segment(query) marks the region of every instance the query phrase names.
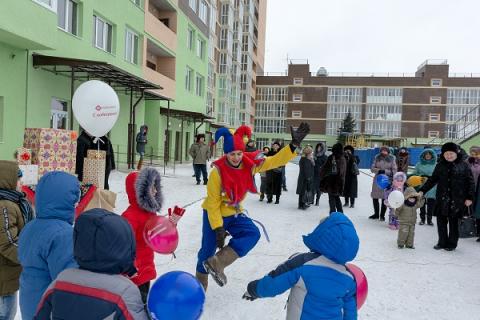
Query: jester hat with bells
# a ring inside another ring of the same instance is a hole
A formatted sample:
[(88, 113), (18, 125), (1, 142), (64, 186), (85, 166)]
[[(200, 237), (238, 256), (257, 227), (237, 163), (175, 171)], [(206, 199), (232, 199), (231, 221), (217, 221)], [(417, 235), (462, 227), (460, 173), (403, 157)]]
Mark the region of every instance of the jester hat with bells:
[(223, 148), (225, 154), (229, 153), (233, 151), (245, 151), (245, 142), (244, 137), (246, 137), (246, 141), (251, 138), (251, 128), (245, 125), (241, 125), (233, 134), (229, 129), (224, 127), (217, 130), (215, 134), (215, 142), (217, 143), (222, 136), (224, 139)]

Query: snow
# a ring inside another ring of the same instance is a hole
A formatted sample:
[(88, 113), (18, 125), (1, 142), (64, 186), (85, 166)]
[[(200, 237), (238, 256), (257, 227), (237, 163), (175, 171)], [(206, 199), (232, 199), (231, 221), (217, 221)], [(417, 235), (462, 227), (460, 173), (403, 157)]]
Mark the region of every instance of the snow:
[[(416, 225), (415, 250), (397, 248), (396, 243), (397, 232), (388, 229), (386, 223), (367, 219), (373, 212), (370, 194), (372, 178), (362, 173), (359, 177), (359, 197), (354, 209), (346, 208), (345, 213), (353, 220), (361, 241), (360, 250), (354, 263), (364, 271), (368, 278), (369, 290), (367, 301), (359, 313), (359, 319), (480, 319), (480, 245), (475, 238), (461, 240), (455, 252), (437, 251), (432, 248), (437, 240), (436, 227)], [(307, 251), (300, 236), (309, 233), (328, 212), (328, 200), (326, 195), (322, 196), (319, 207), (312, 207), (305, 211), (298, 210), (295, 190), (299, 166), (290, 163), (286, 169), (288, 192), (283, 193), (278, 205), (258, 201), (258, 196), (249, 194), (244, 204), (250, 216), (266, 225), (271, 242), (267, 242), (263, 236), (257, 245), (246, 257), (242, 258), (226, 269), (229, 284), (221, 288), (210, 278), (206, 301), (202, 319), (214, 320), (255, 319), (285, 319), (286, 312), (285, 307), (288, 292), (275, 298), (261, 299), (251, 302), (241, 299), (249, 281), (262, 277), (294, 253)], [(199, 200), (188, 207), (178, 226), (180, 238), (175, 260), (170, 256), (156, 255), (155, 261), (158, 275), (177, 269), (195, 274), (196, 258), (201, 238), (201, 200), (205, 195), (205, 185), (195, 185), (191, 165), (176, 166), (176, 173), (170, 172), (162, 180), (165, 201), (163, 214), (169, 206), (186, 204)], [(116, 212), (120, 214), (129, 205), (124, 188), (125, 173), (114, 172), (111, 177), (111, 189), (118, 194)]]

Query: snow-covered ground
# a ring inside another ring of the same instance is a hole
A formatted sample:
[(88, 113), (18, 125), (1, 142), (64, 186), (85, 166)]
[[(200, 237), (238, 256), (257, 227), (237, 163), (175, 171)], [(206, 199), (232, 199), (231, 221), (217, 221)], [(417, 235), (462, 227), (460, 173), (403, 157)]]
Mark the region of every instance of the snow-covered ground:
[[(451, 252), (432, 250), (437, 239), (436, 227), (416, 225), (415, 250), (399, 250), (396, 245), (397, 232), (388, 229), (386, 223), (367, 219), (372, 213), (370, 193), (372, 178), (362, 173), (359, 177), (359, 197), (354, 209), (345, 208), (345, 212), (354, 222), (361, 240), (359, 253), (354, 263), (363, 269), (369, 281), (369, 294), (365, 304), (359, 313), (359, 319), (449, 319), (480, 319), (480, 244), (473, 239), (461, 239), (457, 251)], [(295, 252), (307, 251), (301, 240), (301, 235), (309, 233), (328, 212), (328, 200), (326, 196), (322, 197), (319, 207), (312, 207), (305, 211), (297, 210), (297, 196), (295, 192), (298, 169), (296, 164), (288, 164), (287, 169), (287, 183), (289, 191), (283, 193), (279, 205), (259, 202), (257, 195), (249, 195), (244, 204), (251, 217), (261, 221), (267, 228), (271, 242), (267, 242), (263, 236), (257, 245), (249, 254), (226, 269), (228, 284), (220, 289), (211, 278), (202, 319), (212, 320), (257, 319), (285, 319), (286, 294), (270, 299), (260, 299), (250, 302), (241, 299), (248, 282), (263, 276)], [(172, 270), (180, 270), (195, 273), (196, 257), (201, 237), (201, 200), (187, 208), (185, 215), (179, 223), (180, 240), (175, 259), (170, 256), (156, 255), (156, 267), (159, 275)], [(185, 205), (205, 196), (205, 185), (195, 186), (191, 165), (176, 167), (175, 175), (171, 174), (164, 177), (162, 182), (165, 201), (164, 209), (176, 204)], [(124, 184), (125, 173), (115, 172), (111, 177), (111, 190), (118, 193), (116, 213), (121, 213), (128, 205)]]

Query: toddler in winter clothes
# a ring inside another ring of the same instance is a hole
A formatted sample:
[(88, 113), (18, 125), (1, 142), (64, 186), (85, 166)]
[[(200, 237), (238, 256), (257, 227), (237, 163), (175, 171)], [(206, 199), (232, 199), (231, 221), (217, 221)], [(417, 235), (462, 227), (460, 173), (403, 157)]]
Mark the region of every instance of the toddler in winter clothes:
[(397, 243), (399, 249), (406, 247), (414, 250), (414, 237), (415, 227), (417, 216), (417, 209), (421, 208), (424, 205), (425, 201), (421, 194), (417, 193), (413, 187), (409, 187), (404, 191), (404, 196), (405, 200), (403, 205), (395, 210), (395, 217), (398, 218), (399, 223), (399, 227)]
[[(139, 288), (145, 304), (150, 286), (150, 281), (156, 278), (156, 273), (154, 261), (154, 251), (145, 243), (144, 234), (145, 225), (150, 218), (156, 216), (156, 212), (160, 211), (163, 203), (163, 199), (161, 191), (161, 177), (157, 170), (149, 167), (144, 167), (140, 172), (136, 171), (129, 174), (126, 178), (126, 190), (130, 205), (122, 215), (130, 224), (134, 232), (136, 242), (137, 252), (135, 260), (135, 265), (137, 272), (131, 279)], [(176, 223), (185, 210), (176, 206), (175, 210), (169, 210), (170, 218), (172, 222)]]
[(287, 306), (287, 320), (312, 320), (316, 319), (347, 320), (357, 319), (356, 290), (356, 284), (352, 275), (344, 265), (355, 258), (359, 248), (359, 239), (353, 224), (343, 213), (334, 212), (320, 223), (311, 234), (303, 236), (304, 243), (311, 251), (307, 253), (296, 254), (260, 280), (256, 280), (249, 283), (243, 298), (249, 300), (254, 300), (258, 298), (271, 297), (278, 295), (291, 288)]
[(103, 209), (93, 209), (83, 213), (76, 221), (74, 229), (73, 242), (74, 256), (80, 268), (72, 268), (62, 271), (46, 290), (38, 307), (35, 319), (68, 319), (72, 320), (97, 319), (129, 319), (144, 320), (149, 319), (137, 287), (126, 277), (121, 274), (131, 274), (135, 272), (133, 264), (135, 257), (135, 241), (133, 232), (128, 222), (115, 214)]

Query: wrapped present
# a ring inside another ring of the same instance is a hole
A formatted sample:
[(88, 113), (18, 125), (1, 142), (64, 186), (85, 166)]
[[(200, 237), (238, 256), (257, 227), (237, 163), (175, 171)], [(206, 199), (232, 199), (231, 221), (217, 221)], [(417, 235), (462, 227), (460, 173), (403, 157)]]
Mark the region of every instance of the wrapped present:
[(77, 133), (74, 131), (57, 129), (37, 128), (25, 128), (23, 148), (32, 149), (32, 163), (38, 165), (38, 173), (40, 179), (46, 172), (53, 171), (62, 171), (74, 174), (75, 172), (77, 141)]
[(96, 185), (97, 189), (104, 189), (105, 176), (106, 164), (106, 159), (94, 159), (84, 158), (83, 175), (83, 183)]
[(28, 186), (35, 185), (38, 183), (39, 177), (38, 170), (38, 165), (19, 165), (19, 169), (22, 171), (22, 175), (21, 180), (22, 184)]
[(17, 148), (16, 155), (18, 165), (31, 165), (32, 163), (32, 153), (30, 149), (25, 148), (21, 147), (22, 148)]
[(91, 149), (93, 150), (87, 150), (87, 158), (90, 159), (106, 159), (106, 151), (102, 150), (95, 150)]
[(117, 194), (113, 192), (108, 190), (96, 190), (94, 193), (92, 198), (87, 205), (84, 210), (86, 211), (95, 208), (101, 208), (111, 212), (114, 212), (115, 205), (116, 199)]

